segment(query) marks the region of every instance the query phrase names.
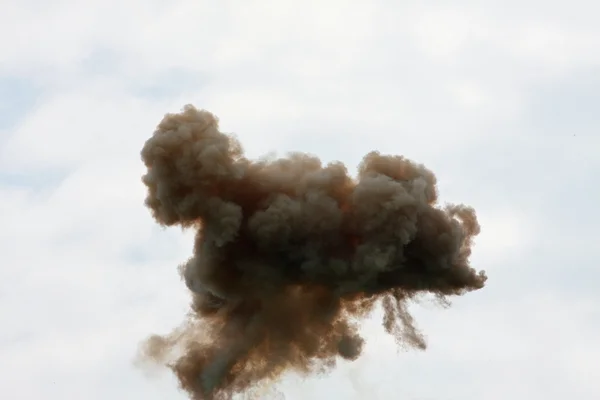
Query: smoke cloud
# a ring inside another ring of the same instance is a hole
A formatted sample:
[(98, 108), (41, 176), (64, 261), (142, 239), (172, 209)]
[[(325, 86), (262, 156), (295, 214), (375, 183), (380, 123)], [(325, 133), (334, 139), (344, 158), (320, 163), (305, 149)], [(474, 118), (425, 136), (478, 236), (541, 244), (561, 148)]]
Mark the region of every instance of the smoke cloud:
[(469, 266), (472, 241), (480, 230), (474, 209), (463, 205), (437, 206), (436, 176), (428, 169), (403, 157), (371, 152), (365, 156), (354, 179), (341, 162), (325, 164), (312, 155), (293, 153), (284, 158), (253, 160), (245, 158), (241, 145), (233, 136), (220, 132), (216, 116), (188, 105), (179, 113), (166, 115), (140, 153), (148, 171), (142, 178), (148, 189), (146, 203), (158, 224), (196, 229), (196, 238), (192, 256), (179, 270), (192, 296), (190, 317), (169, 336), (153, 336), (145, 343), (144, 354), (154, 360), (168, 364), (191, 399), (227, 399), (238, 393), (259, 393), (264, 382), (270, 382), (284, 372), (317, 373), (328, 371), (341, 358), (351, 360), (359, 358), (364, 341), (358, 334), (357, 323), (379, 303), (384, 309), (383, 327), (402, 344), (425, 350), (426, 344), (407, 309), (407, 301), (427, 292), (442, 300), (484, 287), (486, 275)]

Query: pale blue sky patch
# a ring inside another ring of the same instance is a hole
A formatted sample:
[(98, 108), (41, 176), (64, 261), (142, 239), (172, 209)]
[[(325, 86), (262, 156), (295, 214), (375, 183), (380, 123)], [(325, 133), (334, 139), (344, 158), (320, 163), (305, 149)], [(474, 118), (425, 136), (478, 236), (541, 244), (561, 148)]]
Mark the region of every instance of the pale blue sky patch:
[(124, 56), (118, 50), (109, 48), (102, 46), (96, 46), (91, 48), (81, 61), (80, 68), (82, 69), (82, 73), (89, 79), (93, 79), (99, 76), (113, 76), (119, 73), (122, 68), (124, 68)]
[(144, 81), (134, 81), (131, 88), (131, 92), (135, 95), (143, 98), (156, 99), (166, 99), (179, 96), (183, 93), (198, 92), (202, 92), (203, 87), (209, 82), (209, 78), (200, 72), (187, 69), (183, 67), (174, 67), (166, 69)]
[(580, 137), (585, 136), (596, 138), (600, 137), (600, 120), (599, 116), (600, 100), (600, 65), (595, 67), (578, 69), (556, 80), (544, 81), (528, 88), (529, 106), (527, 114), (529, 123), (528, 130), (531, 134), (538, 134), (551, 137), (560, 136)]
[(36, 104), (36, 103), (43, 90), (24, 76), (12, 75), (0, 75), (0, 146), (13, 127), (21, 121), (31, 110)]
[(31, 189), (35, 191), (41, 191), (50, 190), (58, 185), (67, 176), (67, 172), (63, 170), (63, 171), (58, 170), (56, 171), (47, 171), (43, 173), (38, 172), (34, 173), (29, 172), (21, 173), (17, 171), (0, 172), (0, 187), (11, 187)]

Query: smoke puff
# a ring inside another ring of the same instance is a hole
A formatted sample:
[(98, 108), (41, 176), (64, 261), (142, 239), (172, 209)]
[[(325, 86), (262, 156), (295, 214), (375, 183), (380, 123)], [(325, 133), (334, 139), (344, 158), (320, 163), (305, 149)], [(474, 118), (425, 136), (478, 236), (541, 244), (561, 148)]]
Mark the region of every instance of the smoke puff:
[[(406, 308), (407, 301), (422, 293), (431, 293), (441, 299), (482, 288), (486, 280), (485, 272), (476, 272), (469, 264), (472, 240), (480, 231), (474, 209), (463, 205), (437, 206), (436, 178), (430, 170), (403, 157), (368, 153), (352, 179), (343, 163), (336, 162), (325, 165), (317, 158), (300, 152), (278, 159), (248, 160), (235, 137), (220, 132), (216, 116), (188, 105), (179, 113), (166, 115), (140, 153), (148, 171), (142, 179), (148, 189), (146, 203), (158, 223), (164, 226), (176, 225), (197, 230), (193, 255), (181, 268), (182, 277), (193, 296), (189, 320), (169, 336), (146, 342), (146, 356), (166, 361), (192, 399), (226, 399), (237, 393), (246, 392), (288, 370), (309, 373), (325, 371), (334, 366), (338, 357), (353, 360), (360, 356), (364, 340), (358, 335), (355, 321), (367, 315), (378, 302), (384, 305), (384, 328), (402, 344), (424, 349), (426, 344)], [(179, 354), (167, 362), (165, 354)]]

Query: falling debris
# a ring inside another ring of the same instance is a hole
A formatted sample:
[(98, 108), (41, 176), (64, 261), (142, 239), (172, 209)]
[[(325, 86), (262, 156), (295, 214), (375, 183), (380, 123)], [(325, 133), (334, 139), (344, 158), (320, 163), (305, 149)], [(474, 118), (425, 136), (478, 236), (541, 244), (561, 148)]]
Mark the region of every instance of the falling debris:
[(325, 165), (314, 156), (297, 152), (281, 159), (248, 160), (240, 144), (233, 136), (220, 132), (216, 116), (188, 105), (179, 113), (166, 115), (140, 153), (148, 171), (143, 180), (148, 189), (146, 203), (159, 225), (192, 228), (197, 230), (193, 255), (179, 270), (192, 296), (190, 318), (167, 337), (153, 336), (145, 344), (145, 355), (170, 366), (192, 399), (226, 399), (237, 393), (249, 393), (288, 370), (307, 374), (325, 371), (333, 367), (338, 357), (351, 360), (359, 358), (364, 341), (359, 335), (356, 322), (368, 315), (376, 304), (384, 304), (384, 328), (401, 343), (425, 350), (426, 344), (407, 310), (407, 300), (428, 292), (442, 299), (484, 287), (486, 275), (469, 266), (472, 240), (480, 231), (474, 209), (463, 205), (437, 206), (436, 178), (430, 170), (403, 157), (370, 152), (361, 163), (354, 179), (340, 161)]

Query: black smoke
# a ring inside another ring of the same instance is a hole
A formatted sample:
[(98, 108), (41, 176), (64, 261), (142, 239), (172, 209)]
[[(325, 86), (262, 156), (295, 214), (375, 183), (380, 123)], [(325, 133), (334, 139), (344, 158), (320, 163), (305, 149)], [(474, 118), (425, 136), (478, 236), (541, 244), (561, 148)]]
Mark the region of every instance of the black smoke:
[(140, 153), (148, 171), (143, 180), (148, 189), (146, 203), (158, 223), (166, 227), (176, 225), (197, 230), (193, 256), (181, 266), (181, 273), (193, 297), (189, 319), (168, 337), (153, 336), (146, 344), (146, 355), (168, 363), (192, 399), (224, 399), (246, 391), (289, 370), (305, 373), (324, 371), (334, 366), (337, 357), (353, 360), (359, 357), (364, 342), (357, 332), (356, 321), (368, 314), (378, 302), (384, 305), (384, 328), (403, 343), (422, 349), (427, 346), (406, 308), (407, 301), (422, 293), (431, 293), (442, 299), (482, 288), (487, 277), (469, 266), (472, 240), (480, 231), (474, 209), (463, 205), (437, 206), (436, 176), (428, 169), (403, 157), (370, 152), (364, 157), (354, 180), (343, 164), (338, 162), (325, 165), (316, 157), (297, 152), (281, 159), (248, 160), (238, 140), (220, 131), (216, 116), (188, 105), (179, 113), (166, 115)]

